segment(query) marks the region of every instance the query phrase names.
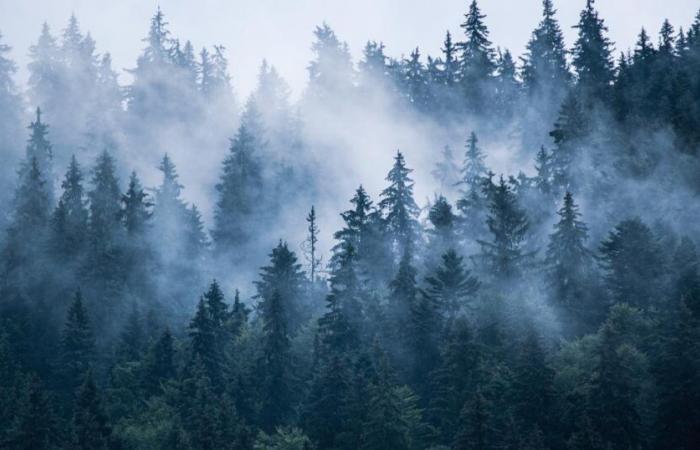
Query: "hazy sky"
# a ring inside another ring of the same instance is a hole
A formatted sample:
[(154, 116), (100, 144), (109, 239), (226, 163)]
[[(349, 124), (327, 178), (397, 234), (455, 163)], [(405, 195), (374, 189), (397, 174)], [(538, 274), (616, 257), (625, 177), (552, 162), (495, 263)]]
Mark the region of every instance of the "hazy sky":
[[(356, 60), (367, 39), (384, 41), (390, 55), (406, 54), (418, 44), (423, 53), (437, 54), (447, 28), (460, 37), (459, 25), (467, 8), (468, 0), (195, 0), (0, 0), (0, 28), (5, 42), (13, 47), (12, 57), (20, 64), (20, 81), (25, 80), (28, 47), (38, 36), (42, 22), (47, 21), (55, 35), (63, 29), (71, 12), (76, 14), (84, 31), (90, 31), (97, 42), (99, 52), (112, 52), (116, 69), (122, 72), (122, 81), (128, 80), (121, 69), (132, 68), (143, 44), (141, 40), (147, 33), (150, 17), (159, 3), (163, 10), (174, 36), (191, 40), (196, 48), (222, 43), (227, 49), (236, 93), (247, 94), (253, 86), (260, 61), (264, 57), (274, 64), (298, 94), (306, 82), (306, 66), (311, 56), (310, 48), (314, 26), (326, 21), (350, 47)], [(598, 0), (597, 5), (610, 29), (610, 36), (619, 52), (632, 46), (641, 25), (656, 35), (663, 18), (669, 18), (674, 26), (687, 28), (700, 6), (697, 0)], [(481, 0), (480, 5), (487, 18), (493, 42), (519, 55), (540, 17), (541, 0)], [(572, 29), (586, 0), (554, 0), (569, 46), (576, 32)]]

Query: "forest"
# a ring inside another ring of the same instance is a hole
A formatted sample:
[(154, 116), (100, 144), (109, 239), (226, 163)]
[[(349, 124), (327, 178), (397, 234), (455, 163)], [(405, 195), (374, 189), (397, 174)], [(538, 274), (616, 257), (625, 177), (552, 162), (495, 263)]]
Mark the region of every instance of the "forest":
[[(683, 26), (659, 18), (660, 32), (641, 29), (633, 49), (616, 49), (593, 0), (583, 0), (577, 24), (560, 24), (553, 0), (543, 0), (540, 19), (520, 57), (492, 43), (483, 4), (467, 1), (460, 28), (435, 38), (442, 42), (440, 53), (391, 56), (382, 41), (367, 41), (360, 59), (354, 62), (347, 44), (325, 22), (313, 30), (313, 61), (307, 62), (308, 84), (297, 100), (273, 64), (261, 58), (256, 89), (243, 100), (234, 91), (226, 50), (218, 44), (196, 51), (190, 41), (172, 36), (164, 9), (157, 8), (145, 29), (141, 54), (122, 78), (73, 14), (56, 33), (46, 23), (29, 51), (28, 82), (21, 87), (9, 45), (0, 45), (0, 449), (365, 450), (422, 449), (700, 449), (700, 11)], [(561, 29), (574, 26), (577, 40), (567, 47)]]

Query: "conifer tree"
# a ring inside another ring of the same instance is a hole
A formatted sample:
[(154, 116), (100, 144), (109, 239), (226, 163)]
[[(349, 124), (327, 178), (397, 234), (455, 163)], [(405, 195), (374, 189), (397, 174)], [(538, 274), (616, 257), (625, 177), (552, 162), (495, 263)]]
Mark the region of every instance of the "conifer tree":
[(658, 303), (662, 287), (661, 283), (665, 265), (659, 244), (649, 228), (638, 218), (621, 221), (600, 245), (601, 265), (606, 274), (605, 279), (613, 300), (642, 308), (649, 308), (654, 306)]
[(334, 355), (322, 366), (313, 383), (306, 406), (303, 419), (309, 437), (314, 440), (320, 448), (345, 448), (343, 440), (349, 436), (345, 436), (350, 418), (347, 404), (350, 387), (348, 369), (342, 356)]
[(146, 231), (151, 215), (150, 207), (153, 206), (148, 195), (142, 187), (136, 172), (132, 172), (129, 180), (129, 184), (126, 192), (122, 197), (122, 203), (123, 207), (122, 211), (124, 226), (128, 235), (132, 238), (141, 236)]
[(536, 156), (536, 161), (535, 166), (537, 173), (535, 181), (537, 189), (544, 195), (547, 196), (551, 194), (553, 189), (552, 182), (553, 184), (552, 161), (552, 155), (548, 153), (544, 146), (541, 147)]
[(482, 14), (476, 0), (472, 0), (464, 21), (460, 26), (464, 31), (466, 41), (458, 43), (461, 51), (460, 64), (461, 68), (460, 80), (465, 93), (465, 98), (469, 111), (474, 112), (483, 111), (483, 107), (488, 107), (488, 103), (491, 99), (490, 94), (493, 73), (495, 69), (494, 52), (488, 37), (489, 33), (488, 29), (483, 21), (486, 16)]
[(266, 310), (275, 295), (283, 306), (281, 310), (283, 315), (285, 328), (291, 335), (295, 334), (298, 329), (308, 318), (308, 305), (304, 303), (304, 297), (306, 278), (294, 252), (290, 251), (286, 242), (280, 241), (270, 254), (270, 264), (261, 268), (260, 280), (255, 282), (258, 298), (260, 303), (258, 307), (262, 310)]
[(330, 100), (334, 98), (341, 98), (350, 92), (354, 75), (350, 53), (347, 43), (340, 41), (335, 33), (325, 22), (314, 30), (315, 39), (312, 48), (315, 58), (308, 66), (309, 78), (309, 98)]
[(501, 176), (499, 184), (495, 188), (489, 206), (489, 215), (487, 219), (487, 224), (492, 237), (490, 242), (478, 241), (482, 247), (482, 255), (488, 267), (492, 270), (497, 278), (508, 278), (518, 274), (524, 259), (526, 255), (522, 247), (529, 227), (529, 223), (525, 213), (519, 206), (516, 198), (512, 190)]
[(585, 299), (590, 297), (592, 266), (592, 254), (585, 246), (588, 235), (588, 228), (580, 219), (581, 215), (571, 193), (567, 192), (564, 197), (561, 209), (557, 213), (560, 219), (554, 226), (554, 232), (550, 236), (546, 254), (546, 261), (548, 268), (548, 282), (555, 300), (580, 317), (586, 311), (591, 309), (592, 305), (586, 303)]
[(291, 370), (290, 338), (285, 318), (285, 310), (287, 306), (276, 289), (264, 304), (261, 313), (263, 322), (262, 357), (260, 364), (261, 400), (260, 423), (263, 430), (270, 430), (287, 423), (292, 419), (294, 391)]
[(390, 183), (388, 187), (382, 191), (379, 206), (384, 213), (387, 227), (393, 243), (396, 255), (402, 255), (410, 246), (414, 245), (418, 234), (418, 227), (417, 218), (419, 209), (413, 197), (413, 181), (409, 176), (412, 170), (407, 168), (403, 154), (398, 150), (392, 168), (385, 179)]
[(98, 158), (97, 163), (93, 171), (92, 183), (93, 187), (87, 194), (90, 201), (89, 211), (90, 211), (88, 234), (88, 241), (89, 249), (86, 269), (92, 274), (97, 285), (101, 287), (101, 291), (109, 297), (116, 295), (115, 288), (121, 277), (122, 236), (120, 223), (121, 213), (121, 197), (114, 160), (108, 152), (104, 151)]
[(306, 219), (307, 224), (308, 222), (308, 234), (307, 238), (304, 242), (304, 249), (307, 254), (305, 255), (309, 266), (310, 281), (313, 286), (316, 282), (317, 278), (317, 272), (321, 264), (321, 260), (318, 254), (318, 247), (317, 249), (319, 229), (317, 223), (315, 208), (313, 205)]
[[(41, 109), (37, 107), (36, 112), (36, 120), (29, 124), (30, 135), (26, 149), (26, 161), (30, 162), (35, 160), (39, 171), (42, 175), (46, 184), (45, 188), (47, 193), (50, 204), (53, 204), (54, 199), (53, 178), (53, 153), (52, 146), (48, 139), (48, 125), (41, 121)], [(30, 170), (30, 167), (26, 167), (25, 170)]]
[(51, 231), (52, 249), (62, 257), (69, 257), (80, 253), (83, 247), (88, 225), (88, 214), (82, 181), (83, 175), (74, 155), (61, 185), (63, 191), (56, 209), (53, 214)]
[(569, 92), (561, 106), (554, 130), (549, 133), (554, 140), (555, 147), (551, 157), (551, 167), (554, 187), (559, 191), (565, 191), (576, 185), (575, 175), (571, 168), (577, 160), (581, 148), (590, 126), (589, 117), (577, 95), (573, 92)]
[(80, 385), (94, 362), (95, 354), (95, 338), (82, 298), (81, 291), (77, 291), (68, 312), (61, 342), (61, 364), (67, 390), (72, 394)]
[(503, 119), (508, 119), (512, 118), (519, 100), (521, 88), (519, 80), (517, 78), (517, 69), (511, 53), (507, 49), (503, 51), (498, 49), (496, 62), (495, 83), (495, 102), (496, 114)]
[(148, 351), (144, 361), (144, 386), (148, 395), (155, 395), (161, 392), (165, 383), (175, 378), (176, 374), (174, 347), (174, 340), (169, 329), (166, 328), (156, 342), (154, 342)]
[(572, 63), (577, 75), (577, 85), (585, 97), (584, 101), (594, 100), (605, 101), (610, 88), (610, 84), (613, 78), (613, 66), (611, 58), (611, 43), (605, 35), (607, 28), (594, 7), (594, 0), (587, 0), (585, 8), (580, 14), (579, 22), (575, 27), (578, 31), (578, 37), (574, 45)]
[(241, 124), (234, 138), (231, 142), (230, 153), (224, 161), (222, 173), (220, 180), (216, 187), (219, 194), (215, 212), (213, 236), (217, 251), (224, 254), (240, 247), (249, 239), (252, 231), (252, 220), (260, 206), (262, 191), (262, 176), (260, 160), (261, 141), (257, 129), (258, 125), (255, 111), (249, 108), (248, 113), (249, 119)]
[(2, 444), (4, 448), (22, 450), (39, 450), (55, 448), (60, 445), (60, 434), (57, 428), (57, 421), (53, 413), (50, 401), (38, 377), (33, 376), (26, 384), (19, 403), (14, 415), (14, 419), (10, 425)]
[(460, 70), (460, 66), (457, 53), (459, 49), (457, 44), (453, 42), (452, 37), (449, 31), (447, 31), (443, 43), (441, 50), (443, 57), (441, 61), (441, 80), (444, 85), (450, 88), (459, 82)]
[(88, 449), (107, 449), (112, 441), (112, 430), (107, 416), (104, 410), (98, 389), (93, 379), (91, 371), (86, 372), (85, 379), (77, 395), (71, 426), (71, 444), (77, 448)]
[(543, 8), (542, 19), (532, 34), (526, 48), (526, 53), (523, 59), (522, 75), (524, 87), (529, 95), (545, 95), (550, 104), (555, 105), (560, 104), (567, 84), (570, 78), (566, 56), (566, 50), (562, 31), (555, 16), (556, 11), (551, 0), (543, 0)]
[(457, 254), (455, 250), (449, 249), (442, 256), (442, 264), (435, 270), (434, 274), (426, 278), (427, 287), (426, 293), (438, 307), (440, 312), (450, 325), (468, 306), (469, 301), (479, 289), (480, 284), (477, 278), (471, 275), (470, 271), (464, 266), (463, 258)]
[(449, 146), (445, 145), (441, 153), (441, 160), (436, 163), (435, 168), (431, 173), (440, 184), (440, 192), (444, 194), (448, 193), (460, 182), (460, 178), (459, 174), (460, 170), (454, 158), (453, 152)]

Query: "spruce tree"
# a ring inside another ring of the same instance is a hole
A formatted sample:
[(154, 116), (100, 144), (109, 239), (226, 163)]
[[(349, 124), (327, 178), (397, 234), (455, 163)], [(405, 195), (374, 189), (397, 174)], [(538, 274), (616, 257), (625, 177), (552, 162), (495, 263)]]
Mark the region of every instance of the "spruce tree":
[(294, 385), (291, 372), (292, 362), (290, 351), (290, 338), (285, 316), (285, 310), (287, 305), (283, 302), (283, 298), (276, 289), (262, 306), (261, 315), (263, 323), (262, 356), (259, 363), (261, 390), (261, 405), (259, 421), (262, 429), (268, 431), (291, 422), (293, 411)]
[(82, 181), (83, 175), (74, 155), (61, 185), (63, 191), (57, 207), (53, 213), (51, 234), (52, 248), (59, 257), (70, 257), (81, 253), (87, 233), (88, 221), (88, 213)]
[[(35, 160), (39, 171), (45, 180), (48, 197), (50, 204), (53, 204), (54, 199), (53, 160), (53, 153), (52, 146), (48, 139), (48, 125), (41, 121), (41, 109), (37, 107), (36, 112), (36, 120), (29, 124), (30, 135), (26, 149), (26, 160), (29, 162)], [(26, 170), (31, 170), (31, 167), (27, 167)]]
[(554, 232), (550, 236), (546, 254), (546, 262), (548, 269), (547, 279), (554, 300), (563, 306), (580, 319), (593, 313), (591, 304), (585, 301), (590, 298), (590, 290), (592, 286), (592, 254), (585, 246), (588, 235), (588, 227), (580, 219), (581, 215), (571, 193), (567, 192), (564, 197), (561, 209), (557, 213), (560, 219), (554, 226)]
[(128, 236), (132, 238), (140, 238), (146, 230), (151, 216), (150, 208), (152, 204), (148, 195), (143, 188), (135, 171), (131, 173), (128, 186), (126, 193), (122, 197), (122, 219)]
[(222, 174), (216, 188), (219, 194), (214, 217), (214, 228), (212, 235), (218, 252), (224, 254), (239, 248), (250, 239), (252, 231), (252, 221), (260, 206), (262, 191), (262, 172), (260, 160), (261, 143), (257, 128), (256, 119), (252, 118), (257, 113), (249, 109), (250, 120), (242, 123), (231, 143), (229, 154), (223, 162)]
[(68, 311), (61, 341), (61, 368), (64, 378), (64, 385), (69, 393), (73, 394), (83, 381), (86, 374), (93, 365), (95, 356), (95, 337), (79, 290), (75, 295), (72, 303)]
[(448, 145), (445, 145), (441, 153), (441, 160), (436, 163), (435, 168), (431, 173), (436, 180), (440, 183), (440, 191), (443, 195), (449, 193), (460, 181), (459, 173), (460, 169), (455, 161), (453, 153), (451, 149)]
[(478, 279), (471, 275), (470, 271), (464, 266), (463, 259), (455, 250), (451, 249), (443, 253), (441, 266), (437, 267), (432, 275), (426, 278), (427, 287), (426, 293), (437, 306), (441, 314), (447, 320), (448, 326), (460, 315), (464, 313), (469, 306), (469, 302), (478, 290), (480, 285)]
[(545, 95), (552, 105), (558, 105), (561, 101), (567, 84), (570, 78), (566, 56), (566, 50), (562, 31), (555, 16), (556, 11), (551, 0), (543, 0), (543, 8), (542, 19), (532, 34), (526, 48), (526, 53), (523, 59), (522, 75), (524, 87), (529, 95)]
[(594, 0), (587, 0), (585, 8), (580, 14), (579, 22), (575, 27), (578, 31), (578, 36), (572, 51), (572, 64), (577, 74), (577, 85), (584, 96), (584, 101), (596, 100), (601, 101), (606, 101), (613, 75), (613, 66), (611, 58), (611, 43), (605, 35), (607, 28), (594, 7)]
[(409, 176), (412, 170), (407, 168), (403, 154), (398, 150), (392, 167), (386, 178), (390, 185), (382, 191), (379, 206), (384, 213), (387, 228), (394, 246), (396, 255), (402, 255), (407, 248), (414, 246), (418, 236), (419, 226), (417, 219), (419, 209), (413, 197), (413, 181)]
[(525, 213), (518, 204), (517, 199), (510, 186), (505, 181), (501, 176), (499, 184), (495, 187), (489, 206), (489, 214), (487, 220), (487, 224), (492, 237), (490, 242), (484, 241), (478, 241), (482, 248), (482, 255), (486, 264), (493, 272), (496, 278), (507, 278), (517, 275), (521, 270), (524, 259), (528, 256), (523, 249), (523, 243), (529, 228), (529, 223)]
[(57, 420), (53, 413), (51, 403), (38, 377), (33, 376), (26, 384), (19, 403), (14, 413), (14, 418), (7, 431), (2, 444), (4, 448), (20, 450), (40, 450), (57, 448), (60, 444), (60, 433), (57, 427)]
[(174, 340), (169, 329), (166, 328), (156, 342), (153, 343), (144, 359), (144, 375), (143, 383), (148, 395), (158, 395), (163, 389), (165, 383), (175, 378), (176, 374), (174, 346)]
[(642, 308), (649, 308), (657, 306), (662, 292), (662, 282), (665, 264), (658, 241), (647, 226), (638, 218), (621, 221), (600, 245), (600, 260), (602, 268), (606, 272), (605, 279), (609, 291), (614, 301), (627, 303)]
[(482, 14), (476, 0), (472, 0), (464, 22), (459, 26), (463, 29), (465, 36), (465, 41), (458, 43), (461, 51), (460, 62), (461, 69), (460, 74), (460, 79), (465, 95), (466, 104), (469, 111), (476, 113), (489, 106), (492, 77), (495, 69), (494, 52), (488, 38), (489, 32), (483, 20), (486, 16)]
[(309, 316), (308, 306), (304, 301), (304, 297), (306, 278), (294, 252), (291, 251), (286, 243), (280, 241), (270, 254), (270, 264), (261, 268), (260, 275), (260, 280), (255, 282), (260, 310), (266, 310), (273, 297), (278, 297), (278, 301), (283, 305), (282, 312), (285, 326), (290, 334), (294, 335), (301, 325), (305, 323)]
[(107, 416), (104, 410), (98, 389), (93, 379), (91, 371), (87, 371), (85, 379), (77, 395), (73, 415), (71, 426), (71, 443), (74, 447), (84, 449), (108, 449), (112, 441), (112, 430)]

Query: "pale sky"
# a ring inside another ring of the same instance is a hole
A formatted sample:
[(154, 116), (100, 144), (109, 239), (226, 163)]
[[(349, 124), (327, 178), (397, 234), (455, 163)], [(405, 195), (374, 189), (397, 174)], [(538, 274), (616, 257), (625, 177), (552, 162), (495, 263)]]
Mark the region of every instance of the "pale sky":
[[(123, 82), (128, 80), (122, 69), (132, 68), (144, 44), (140, 41), (147, 33), (150, 18), (159, 4), (165, 13), (172, 34), (182, 40), (190, 39), (198, 50), (203, 45), (223, 44), (227, 49), (236, 94), (245, 95), (253, 88), (258, 67), (263, 56), (276, 66), (297, 95), (306, 83), (306, 66), (311, 57), (312, 30), (325, 20), (349, 45), (356, 62), (367, 39), (384, 41), (391, 56), (406, 54), (419, 45), (423, 53), (437, 54), (446, 30), (460, 38), (460, 25), (469, 0), (195, 0), (0, 0), (0, 29), (4, 42), (13, 47), (12, 56), (20, 67), (19, 82), (25, 81), (28, 47), (37, 39), (42, 22), (47, 21), (54, 34), (60, 34), (71, 12), (75, 12), (83, 31), (90, 31), (97, 42), (99, 52), (110, 51)], [(697, 0), (598, 0), (596, 4), (610, 30), (609, 37), (615, 42), (617, 51), (632, 47), (641, 26), (646, 27), (654, 37), (665, 17), (676, 27), (688, 27), (700, 6)], [(540, 19), (541, 0), (480, 0), (495, 45), (510, 49), (516, 55), (521, 54), (532, 30)], [(559, 18), (569, 46), (575, 37), (574, 25), (586, 0), (555, 0)]]

